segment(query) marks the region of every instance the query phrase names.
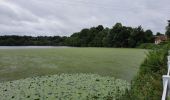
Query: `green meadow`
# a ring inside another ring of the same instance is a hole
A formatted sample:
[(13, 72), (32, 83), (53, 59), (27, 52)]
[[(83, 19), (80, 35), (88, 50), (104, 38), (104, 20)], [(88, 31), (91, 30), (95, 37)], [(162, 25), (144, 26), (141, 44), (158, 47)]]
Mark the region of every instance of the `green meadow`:
[(133, 78), (136, 74), (140, 65), (144, 59), (146, 55), (147, 51), (142, 49), (135, 49), (113, 48), (43, 48), (39, 49), (37, 48), (19, 49), (15, 48), (13, 49), (0, 49), (0, 80), (1, 82), (5, 81), (9, 81), (21, 79), (30, 77), (41, 76), (59, 74), (65, 73), (68, 74), (81, 73), (88, 74), (98, 74), (102, 76), (109, 76), (129, 81)]

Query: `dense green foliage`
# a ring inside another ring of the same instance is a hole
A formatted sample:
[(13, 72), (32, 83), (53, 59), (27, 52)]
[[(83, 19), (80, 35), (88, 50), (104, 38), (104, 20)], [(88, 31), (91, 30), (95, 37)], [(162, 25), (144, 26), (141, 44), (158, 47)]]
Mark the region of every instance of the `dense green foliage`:
[(162, 95), (162, 79), (162, 75), (166, 74), (167, 70), (167, 59), (168, 51), (170, 46), (166, 45), (164, 47), (150, 51), (142, 65), (140, 67), (138, 75), (135, 78), (132, 82), (131, 89), (129, 92), (128, 90), (124, 98), (124, 99), (126, 98), (128, 100), (160, 100)]
[(29, 48), (26, 49), (22, 48), (16, 48), (14, 46), (12, 50), (12, 48), (4, 49), (0, 48), (0, 81), (6, 81), (20, 79), (35, 76), (40, 76), (57, 74), (64, 73), (89, 73), (98, 74), (104, 76), (112, 76), (116, 78), (123, 79), (124, 79), (130, 82), (137, 72), (140, 64), (144, 59), (146, 55), (145, 54), (146, 50), (140, 49), (130, 49), (108, 48), (43, 48), (45, 49)]
[(53, 100), (115, 100), (122, 96), (125, 92), (126, 89), (129, 89), (129, 83), (123, 80), (112, 78), (114, 77), (103, 77), (98, 75), (92, 74), (62, 74), (60, 75), (46, 76), (40, 77), (36, 77), (30, 78), (14, 81), (2, 83), (0, 83), (0, 99), (3, 100)]
[(152, 43), (154, 42), (154, 38), (153, 34), (151, 30), (148, 30), (144, 31), (141, 26), (135, 28), (123, 26), (121, 23), (117, 23), (111, 28), (105, 28), (101, 25), (97, 26), (98, 27), (93, 27), (89, 29), (83, 29), (79, 32), (73, 34), (69, 37), (52, 36), (54, 37), (48, 36), (50, 37), (44, 36), (35, 37), (27, 36), (0, 36), (0, 45), (3, 46), (16, 46), (40, 45), (61, 46), (65, 46), (65, 45), (69, 46), (84, 47), (134, 47), (138, 46), (143, 43)]
[(168, 20), (168, 24), (166, 28), (166, 34), (170, 39), (170, 20)]
[(144, 43), (140, 45), (136, 48), (145, 49), (155, 49), (163, 47), (161, 45), (157, 45), (153, 43)]
[(67, 39), (67, 44), (71, 46), (85, 47), (89, 46), (90, 47), (135, 47), (143, 43), (153, 43), (154, 39), (154, 38), (153, 34), (151, 30), (148, 30), (144, 31), (141, 26), (140, 26), (136, 28), (128, 27), (124, 26), (123, 27), (121, 23), (116, 23), (111, 29), (107, 28), (105, 28), (101, 25), (100, 25), (97, 27), (93, 27), (89, 29), (84, 29), (79, 32), (73, 34), (71, 37)]
[(19, 36), (14, 35), (10, 36), (0, 36), (0, 46), (31, 46), (29, 45), (34, 46), (62, 46), (66, 45), (65, 42), (65, 41), (67, 37), (53, 36), (54, 37), (48, 36), (50, 37), (46, 36), (40, 36), (36, 37), (28, 36)]
[(164, 48), (165, 45), (170, 45), (170, 41), (168, 40), (166, 41), (164, 41), (158, 44), (150, 43), (144, 43), (136, 47), (136, 48), (145, 49), (159, 49)]

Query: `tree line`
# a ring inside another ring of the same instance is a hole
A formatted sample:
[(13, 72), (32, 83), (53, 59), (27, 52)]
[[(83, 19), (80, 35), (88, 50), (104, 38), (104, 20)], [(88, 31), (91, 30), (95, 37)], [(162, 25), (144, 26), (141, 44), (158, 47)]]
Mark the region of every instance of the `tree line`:
[(67, 37), (53, 36), (54, 37), (50, 36), (40, 36), (36, 37), (28, 36), (22, 36), (12, 35), (10, 36), (0, 36), (0, 46), (62, 46), (66, 45), (65, 42), (65, 41)]
[(105, 28), (101, 25), (99, 25), (96, 27), (87, 28), (83, 29), (79, 32), (74, 33), (70, 36), (69, 37), (63, 36), (64, 37), (58, 36), (40, 36), (36, 37), (28, 36), (18, 36), (14, 35), (10, 36), (0, 36), (0, 45), (3, 46), (27, 46), (31, 45), (42, 46), (66, 46), (85, 47), (133, 47), (131, 48), (138, 46), (143, 43), (153, 43), (154, 41), (154, 36), (152, 31), (150, 30), (145, 30), (140, 26), (139, 26), (135, 28), (124, 26), (120, 23), (116, 23), (112, 28)]
[(101, 25), (97, 26), (98, 27), (93, 27), (89, 29), (83, 29), (79, 32), (73, 34), (67, 39), (67, 43), (69, 46), (86, 47), (135, 47), (143, 43), (153, 43), (154, 41), (154, 36), (152, 31), (150, 30), (146, 30), (145, 32), (141, 26), (135, 28), (124, 26), (120, 23), (116, 23), (111, 29), (107, 28), (105, 28)]

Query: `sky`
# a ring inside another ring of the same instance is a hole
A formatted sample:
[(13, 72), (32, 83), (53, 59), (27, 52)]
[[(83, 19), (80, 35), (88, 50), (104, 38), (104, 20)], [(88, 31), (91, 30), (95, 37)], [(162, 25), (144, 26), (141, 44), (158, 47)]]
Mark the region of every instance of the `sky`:
[(140, 25), (145, 29), (151, 29), (154, 33), (158, 32), (165, 33), (165, 28), (167, 24), (167, 20), (170, 19), (170, 0), (0, 0), (0, 35), (22, 35), (41, 36), (39, 35), (46, 36), (52, 36), (56, 35), (65, 36), (70, 36), (72, 33), (77, 32), (84, 28), (89, 28), (95, 26), (102, 25), (105, 27), (112, 27), (115, 23), (119, 22), (126, 26), (136, 27)]

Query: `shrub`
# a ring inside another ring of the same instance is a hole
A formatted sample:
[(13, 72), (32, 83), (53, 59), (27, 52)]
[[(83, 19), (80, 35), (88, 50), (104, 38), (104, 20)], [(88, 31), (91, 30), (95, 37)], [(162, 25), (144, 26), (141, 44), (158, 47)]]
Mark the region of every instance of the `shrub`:
[(140, 45), (136, 48), (145, 49), (156, 49), (161, 47), (161, 45), (157, 45), (153, 43), (144, 43)]
[(129, 100), (160, 100), (162, 95), (162, 75), (166, 73), (167, 67), (167, 58), (169, 47), (169, 45), (165, 45), (162, 49), (157, 49), (150, 51), (145, 60), (141, 65), (139, 71), (137, 75), (134, 79), (131, 84), (131, 88), (130, 91), (126, 91), (126, 93), (123, 97), (122, 99)]

